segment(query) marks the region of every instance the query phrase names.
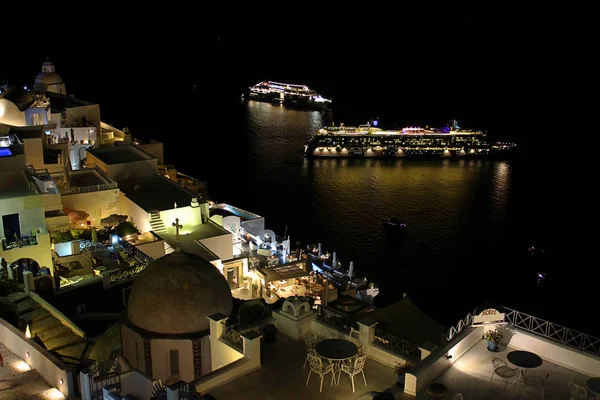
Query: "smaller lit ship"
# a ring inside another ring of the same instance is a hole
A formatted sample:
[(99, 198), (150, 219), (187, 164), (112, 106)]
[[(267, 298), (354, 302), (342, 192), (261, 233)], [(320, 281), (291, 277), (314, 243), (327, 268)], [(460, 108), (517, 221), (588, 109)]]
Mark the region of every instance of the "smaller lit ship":
[(247, 99), (276, 103), (298, 108), (319, 110), (326, 109), (332, 100), (324, 98), (314, 90), (305, 85), (300, 85), (276, 82), (272, 81), (262, 81), (250, 87), (247, 95)]
[(387, 226), (398, 228), (405, 228), (406, 226), (406, 224), (404, 223), (399, 219), (395, 217), (387, 217), (386, 219), (385, 217), (384, 224)]

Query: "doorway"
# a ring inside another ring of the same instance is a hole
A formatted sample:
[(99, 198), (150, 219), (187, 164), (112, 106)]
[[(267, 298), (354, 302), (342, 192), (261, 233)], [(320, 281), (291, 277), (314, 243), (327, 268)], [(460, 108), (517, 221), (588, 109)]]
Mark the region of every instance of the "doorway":
[(228, 282), (231, 289), (235, 289), (238, 288), (239, 277), (238, 276), (238, 268), (236, 267), (228, 267), (226, 273), (227, 282)]
[(6, 239), (7, 243), (11, 243), (15, 241), (21, 237), (20, 225), (19, 220), (19, 214), (18, 213), (14, 214), (2, 215), (3, 231), (4, 229), (3, 235)]

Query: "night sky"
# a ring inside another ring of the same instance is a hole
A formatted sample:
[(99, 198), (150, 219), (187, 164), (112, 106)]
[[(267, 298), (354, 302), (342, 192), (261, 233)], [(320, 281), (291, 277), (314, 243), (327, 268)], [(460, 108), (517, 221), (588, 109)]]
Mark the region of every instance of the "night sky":
[[(234, 98), (250, 85), (262, 80), (279, 80), (309, 84), (334, 101), (338, 108), (359, 109), (367, 116), (378, 116), (388, 122), (440, 125), (455, 117), (468, 126), (513, 134), (522, 138), (540, 127), (539, 101), (547, 101), (548, 86), (540, 70), (552, 67), (549, 59), (554, 41), (543, 19), (521, 9), (464, 4), (442, 7), (426, 4), (416, 7), (371, 5), (362, 9), (333, 9), (328, 6), (306, 3), (277, 8), (256, 4), (239, 8), (232, 3), (194, 6), (149, 2), (143, 10), (123, 7), (81, 10), (79, 20), (40, 27), (40, 39), (33, 40), (36, 35), (15, 36), (13, 42), (6, 45), (0, 65), (0, 78), (8, 78), (10, 83), (31, 86), (44, 60), (49, 56), (67, 84), (67, 90), (79, 97), (101, 102), (104, 118), (118, 125), (142, 124), (138, 114), (145, 108), (131, 104), (133, 99), (155, 97), (163, 92), (172, 103), (196, 85), (222, 101)], [(82, 23), (89, 14), (90, 24)], [(121, 111), (128, 108), (128, 117)]]

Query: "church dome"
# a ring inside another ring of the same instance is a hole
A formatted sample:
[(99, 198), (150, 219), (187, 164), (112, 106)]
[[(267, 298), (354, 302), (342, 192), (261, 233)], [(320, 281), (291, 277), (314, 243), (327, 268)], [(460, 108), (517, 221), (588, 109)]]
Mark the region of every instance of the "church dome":
[(34, 90), (41, 92), (50, 91), (55, 91), (65, 95), (63, 85), (65, 84), (59, 74), (55, 70), (55, 65), (50, 61), (48, 60), (43, 63), (42, 67), (42, 71), (36, 76), (34, 84)]
[(127, 315), (130, 322), (144, 330), (160, 334), (189, 334), (209, 329), (208, 316), (219, 313), (229, 316), (232, 310), (233, 302), (229, 286), (225, 278), (213, 264), (195, 255), (182, 252), (175, 252), (158, 259), (150, 264), (146, 268), (135, 280), (128, 300)]
[(52, 85), (58, 85), (63, 83), (62, 79), (58, 73), (54, 72), (40, 72), (35, 79), (34, 88), (42, 90), (41, 88), (46, 88)]

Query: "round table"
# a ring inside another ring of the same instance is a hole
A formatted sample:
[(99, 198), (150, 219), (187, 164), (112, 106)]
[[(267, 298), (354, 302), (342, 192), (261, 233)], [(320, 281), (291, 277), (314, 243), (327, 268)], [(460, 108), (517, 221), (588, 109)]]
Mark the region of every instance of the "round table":
[(444, 385), (440, 383), (435, 382), (430, 384), (426, 387), (426, 391), (430, 397), (440, 399), (438, 398), (442, 398), (445, 395), (448, 390), (448, 388)]
[[(341, 339), (326, 339), (316, 344), (315, 351), (318, 355), (328, 360), (334, 364), (334, 379), (337, 372), (341, 377), (341, 371), (340, 364), (344, 361), (350, 359), (358, 353), (358, 347), (353, 343), (347, 340)], [(339, 383), (339, 376), (336, 382)]]
[(353, 343), (347, 340), (341, 339), (327, 339), (316, 344), (315, 349), (316, 353), (322, 357), (331, 360), (345, 360), (351, 358), (358, 353), (358, 347)]
[(586, 383), (589, 390), (593, 392), (595, 394), (600, 396), (600, 377), (596, 377), (588, 379)]
[(533, 353), (526, 351), (513, 351), (507, 354), (507, 360), (514, 365), (523, 368), (527, 369), (532, 368), (536, 368), (542, 365), (543, 361), (539, 356)]

